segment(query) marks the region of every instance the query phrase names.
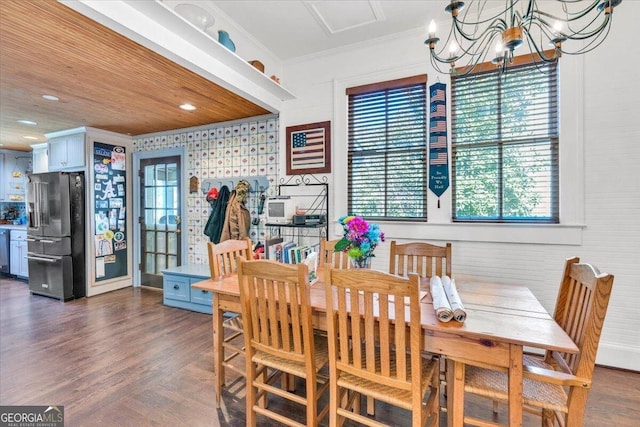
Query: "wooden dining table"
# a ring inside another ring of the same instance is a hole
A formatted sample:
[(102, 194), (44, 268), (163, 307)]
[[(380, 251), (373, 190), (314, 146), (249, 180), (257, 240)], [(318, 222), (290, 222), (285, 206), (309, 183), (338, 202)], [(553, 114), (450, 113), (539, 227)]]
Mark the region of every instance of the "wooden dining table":
[[(445, 323), (438, 320), (432, 302), (427, 278), (422, 280), (421, 321), (424, 338), (424, 350), (447, 357), (447, 426), (463, 427), (464, 411), (464, 372), (465, 364), (457, 359), (489, 365), (507, 370), (509, 386), (508, 417), (510, 426), (521, 426), (523, 405), (523, 351), (525, 347), (554, 350), (567, 353), (578, 353), (578, 347), (544, 308), (529, 289), (516, 283), (509, 285), (492, 283), (471, 277), (454, 275), (453, 278), (467, 314), (464, 323), (453, 321)], [(224, 379), (222, 363), (223, 317), (224, 312), (241, 312), (238, 280), (236, 274), (217, 278), (213, 278), (192, 284), (193, 288), (212, 292), (213, 324), (213, 345), (216, 403), (219, 408)], [(317, 280), (311, 286), (311, 300), (314, 328), (326, 330), (326, 302), (322, 269)]]

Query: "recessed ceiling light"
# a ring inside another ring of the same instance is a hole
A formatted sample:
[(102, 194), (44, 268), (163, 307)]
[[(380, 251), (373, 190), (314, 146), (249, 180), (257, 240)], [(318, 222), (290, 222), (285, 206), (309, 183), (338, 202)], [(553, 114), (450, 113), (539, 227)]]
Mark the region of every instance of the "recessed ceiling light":
[(38, 138), (33, 136), (23, 136), (23, 138), (31, 140), (38, 140)]
[(58, 101), (59, 99), (59, 98), (53, 95), (49, 95), (46, 94), (41, 96), (44, 97), (42, 98), (53, 101)]
[(18, 122), (25, 125), (36, 126), (37, 124), (38, 123), (34, 121), (21, 119), (22, 120), (18, 120)]
[(180, 104), (180, 108), (187, 111), (192, 111), (196, 109), (196, 107), (195, 106), (191, 104), (186, 103), (181, 105)]

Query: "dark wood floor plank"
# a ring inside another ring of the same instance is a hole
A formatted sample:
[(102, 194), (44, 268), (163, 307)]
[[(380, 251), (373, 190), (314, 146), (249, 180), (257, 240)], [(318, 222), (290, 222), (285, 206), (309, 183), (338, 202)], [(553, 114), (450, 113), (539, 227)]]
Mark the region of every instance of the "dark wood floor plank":
[[(156, 290), (129, 288), (66, 303), (40, 296), (31, 296), (24, 282), (0, 277), (0, 405), (65, 405), (65, 426), (109, 427), (244, 426), (244, 379), (229, 383), (223, 393), (223, 407), (217, 411), (214, 403), (211, 316), (162, 305), (162, 293)], [(612, 425), (624, 427), (636, 426), (640, 415), (640, 373), (598, 367), (589, 399), (585, 427)], [(408, 414), (387, 405), (378, 405), (376, 415), (398, 426), (410, 425)], [(475, 414), (489, 415), (492, 407), (485, 401), (470, 397), (467, 410)], [(274, 406), (303, 417), (301, 409), (274, 402)], [(523, 426), (539, 426), (539, 418), (526, 414)], [(497, 418), (504, 421), (506, 411)], [(443, 414), (441, 426), (447, 425)], [(263, 421), (260, 426), (274, 425)]]

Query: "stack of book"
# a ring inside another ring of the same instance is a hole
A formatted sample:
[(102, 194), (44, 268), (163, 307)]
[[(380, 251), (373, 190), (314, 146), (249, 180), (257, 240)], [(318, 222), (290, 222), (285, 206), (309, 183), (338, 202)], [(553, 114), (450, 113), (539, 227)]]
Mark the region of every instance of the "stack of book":
[(266, 239), (265, 250), (265, 257), (270, 260), (284, 263), (293, 264), (305, 263), (309, 266), (310, 281), (315, 280), (319, 248), (319, 243), (308, 245), (300, 245), (292, 241), (286, 241), (282, 238)]

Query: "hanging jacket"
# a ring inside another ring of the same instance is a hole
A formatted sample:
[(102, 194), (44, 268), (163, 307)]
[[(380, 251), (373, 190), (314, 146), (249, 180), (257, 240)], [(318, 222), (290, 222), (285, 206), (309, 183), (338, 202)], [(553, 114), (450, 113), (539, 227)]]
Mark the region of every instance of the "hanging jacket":
[(246, 181), (240, 181), (231, 195), (228, 204), (225, 217), (224, 224), (220, 240), (221, 241), (232, 239), (242, 239), (248, 237), (251, 224), (251, 219), (249, 210), (245, 207), (245, 202), (248, 197), (249, 189), (249, 183)]
[(208, 236), (211, 242), (215, 243), (219, 243), (223, 228), (226, 214), (226, 210), (230, 195), (229, 188), (225, 185), (223, 185), (218, 192), (217, 198), (213, 199), (208, 197), (207, 200), (211, 206), (211, 212), (203, 233)]

